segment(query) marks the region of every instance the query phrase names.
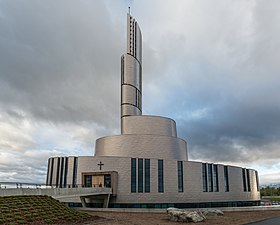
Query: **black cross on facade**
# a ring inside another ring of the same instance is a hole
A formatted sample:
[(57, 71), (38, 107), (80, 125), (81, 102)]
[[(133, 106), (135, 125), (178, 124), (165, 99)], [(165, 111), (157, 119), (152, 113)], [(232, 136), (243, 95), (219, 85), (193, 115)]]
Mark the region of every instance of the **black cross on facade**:
[(102, 169), (103, 164), (104, 165), (101, 161), (99, 162), (101, 163), (97, 164), (100, 168), (101, 171)]

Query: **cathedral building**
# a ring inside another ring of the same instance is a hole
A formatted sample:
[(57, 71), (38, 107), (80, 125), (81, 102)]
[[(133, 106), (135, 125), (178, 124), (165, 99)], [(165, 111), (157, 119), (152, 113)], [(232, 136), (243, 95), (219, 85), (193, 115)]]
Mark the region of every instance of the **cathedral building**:
[[(256, 170), (229, 165), (189, 161), (186, 141), (178, 137), (175, 121), (169, 118), (158, 116), (142, 115), (142, 36), (138, 23), (129, 13), (127, 19), (127, 52), (121, 58), (121, 135), (102, 137), (96, 140), (95, 156), (83, 156), (55, 157), (49, 158), (46, 185), (61, 188), (108, 188), (112, 191), (107, 206), (114, 208), (159, 208), (176, 207), (180, 208), (197, 207), (215, 207), (259, 205), (260, 201), (258, 174)], [(85, 198), (86, 205), (93, 207), (103, 207), (103, 199), (101, 194)], [(81, 199), (64, 199), (70, 205), (81, 204)]]

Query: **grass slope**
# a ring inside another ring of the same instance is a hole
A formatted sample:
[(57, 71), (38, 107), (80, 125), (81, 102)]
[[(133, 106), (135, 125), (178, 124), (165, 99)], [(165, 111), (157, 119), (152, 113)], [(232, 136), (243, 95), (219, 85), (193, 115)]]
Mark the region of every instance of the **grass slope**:
[(29, 224), (62, 224), (64, 223), (69, 224), (77, 222), (81, 222), (86, 220), (90, 220), (93, 216), (83, 213), (79, 212), (75, 210), (65, 206), (58, 201), (48, 196), (34, 196), (18, 196), (0, 197), (0, 224), (10, 225)]

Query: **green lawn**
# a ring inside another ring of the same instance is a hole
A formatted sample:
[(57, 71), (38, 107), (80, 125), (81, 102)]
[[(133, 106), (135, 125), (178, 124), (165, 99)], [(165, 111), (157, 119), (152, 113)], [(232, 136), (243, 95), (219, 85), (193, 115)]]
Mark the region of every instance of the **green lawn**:
[(35, 222), (39, 222), (41, 224), (63, 224), (61, 223), (69, 224), (69, 223), (94, 219), (94, 216), (84, 213), (79, 212), (75, 210), (65, 206), (58, 201), (48, 196), (38, 196), (34, 195), (32, 196), (18, 196), (0, 197), (0, 224), (11, 225), (27, 224), (31, 224)]

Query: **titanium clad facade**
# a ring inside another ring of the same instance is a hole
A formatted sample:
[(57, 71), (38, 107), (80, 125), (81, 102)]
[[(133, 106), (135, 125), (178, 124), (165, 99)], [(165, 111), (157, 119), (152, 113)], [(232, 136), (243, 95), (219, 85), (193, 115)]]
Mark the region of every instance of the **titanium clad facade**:
[[(138, 204), (188, 204), (214, 202), (222, 206), (228, 202), (236, 202), (231, 204), (242, 204), (246, 205), (246, 202), (258, 203), (261, 194), (258, 190), (256, 171), (251, 169), (247, 169), (250, 176), (249, 180), (251, 188), (250, 191), (243, 191), (242, 167), (226, 166), (228, 169), (228, 174), (229, 192), (225, 188), (224, 181), (225, 179), (223, 171), (225, 166), (220, 164), (205, 163), (206, 169), (216, 166), (217, 172), (217, 189), (212, 191), (208, 188), (206, 192), (203, 192), (203, 183), (202, 164), (201, 162), (170, 160), (151, 158), (152, 159), (144, 158), (116, 157), (78, 156), (79, 162), (77, 172), (77, 187), (84, 186), (83, 173), (96, 172), (104, 173), (114, 171), (118, 172), (118, 183), (115, 190), (117, 194), (110, 202), (111, 206), (114, 207), (118, 204), (125, 204), (129, 205)], [(67, 174), (72, 174), (69, 179), (72, 183), (73, 177), (73, 170), (69, 168)], [(211, 173), (208, 172), (206, 176), (207, 181), (211, 178)], [(100, 161), (104, 164), (101, 171), (99, 165)], [(180, 165), (180, 176), (178, 176), (178, 165)], [(147, 168), (145, 161), (149, 163)], [(180, 189), (177, 187), (180, 183)]]
[(187, 148), (186, 143), (183, 139), (177, 138), (170, 136), (142, 134), (137, 134), (133, 135), (120, 135), (105, 137), (97, 139), (96, 143), (96, 147), (95, 156), (106, 156), (127, 157), (125, 156), (144, 158), (159, 158), (168, 159), (183, 160), (187, 160)]
[(159, 135), (177, 137), (176, 122), (173, 120), (168, 118), (156, 116), (152, 116), (142, 115), (144, 116), (139, 116), (127, 117), (123, 118), (123, 122), (124, 126), (123, 134), (140, 134)]
[(123, 118), (129, 116), (137, 116), (142, 115), (142, 37), (140, 29), (137, 23), (129, 13), (127, 16), (127, 53), (121, 57), (121, 131), (122, 135), (125, 128), (125, 124), (123, 122)]

